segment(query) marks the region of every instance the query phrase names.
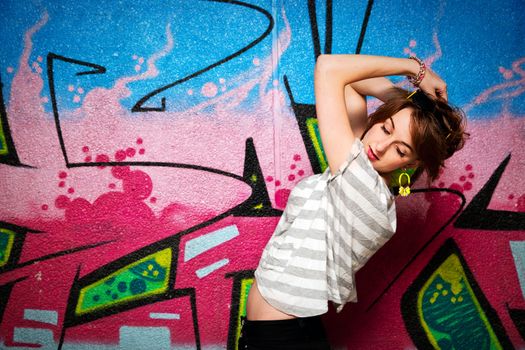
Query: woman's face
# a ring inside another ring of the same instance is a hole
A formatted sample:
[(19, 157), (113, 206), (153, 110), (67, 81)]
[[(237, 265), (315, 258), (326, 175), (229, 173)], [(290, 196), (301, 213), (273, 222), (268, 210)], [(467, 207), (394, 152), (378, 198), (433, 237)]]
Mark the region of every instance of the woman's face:
[(417, 156), (415, 152), (410, 131), (411, 115), (412, 109), (405, 108), (390, 117), (383, 122), (379, 122), (372, 126), (362, 139), (367, 155), (375, 170), (379, 173), (384, 176), (393, 171), (400, 168), (417, 166)]

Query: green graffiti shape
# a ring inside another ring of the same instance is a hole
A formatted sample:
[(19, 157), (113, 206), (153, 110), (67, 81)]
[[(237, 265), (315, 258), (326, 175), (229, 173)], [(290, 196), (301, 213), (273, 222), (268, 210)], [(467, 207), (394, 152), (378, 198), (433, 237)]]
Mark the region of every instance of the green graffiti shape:
[(146, 257), (117, 271), (98, 281), (81, 289), (75, 312), (80, 315), (104, 308), (132, 301), (156, 294), (164, 293), (168, 287), (169, 275), (172, 257), (171, 247)]
[(6, 141), (4, 130), (2, 126), (1, 119), (4, 116), (0, 116), (0, 155), (4, 155), (9, 153), (9, 152)]
[(326, 159), (323, 146), (321, 140), (320, 134), (318, 126), (318, 120), (314, 118), (308, 118), (306, 122), (308, 133), (311, 139), (322, 170), (323, 172), (328, 166)]
[(0, 267), (4, 266), (8, 262), (11, 252), (13, 245), (15, 233), (14, 232), (7, 229), (1, 228), (0, 229)]
[(240, 298), (239, 303), (239, 308), (238, 312), (236, 332), (235, 345), (235, 349), (238, 349), (238, 343), (242, 326), (241, 321), (241, 317), (246, 317), (246, 308), (248, 296), (251, 288), (253, 284), (254, 280), (253, 278), (242, 279), (241, 286), (241, 292), (239, 298)]
[(503, 349), (497, 338), (469, 283), (457, 254), (451, 254), (432, 275), (419, 292), (418, 297), (418, 312), (423, 327), (432, 345), (437, 349)]

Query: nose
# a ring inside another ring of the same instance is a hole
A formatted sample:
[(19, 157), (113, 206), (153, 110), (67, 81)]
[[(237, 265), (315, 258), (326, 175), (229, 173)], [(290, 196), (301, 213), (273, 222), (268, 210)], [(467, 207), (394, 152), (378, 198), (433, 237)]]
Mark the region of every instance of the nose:
[(379, 153), (384, 153), (389, 146), (391, 142), (389, 139), (385, 139), (381, 141), (379, 141), (376, 145), (376, 151)]

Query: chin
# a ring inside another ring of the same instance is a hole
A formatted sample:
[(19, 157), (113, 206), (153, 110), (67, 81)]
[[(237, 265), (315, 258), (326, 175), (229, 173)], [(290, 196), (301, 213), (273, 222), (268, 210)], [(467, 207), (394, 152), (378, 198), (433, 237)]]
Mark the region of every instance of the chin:
[(389, 170), (379, 169), (378, 169), (374, 167), (374, 168), (382, 177), (389, 176), (392, 172), (396, 170), (396, 169)]
[(385, 171), (379, 167), (380, 168), (373, 166), (374, 170), (375, 170), (381, 175), (383, 175), (389, 173), (389, 171)]

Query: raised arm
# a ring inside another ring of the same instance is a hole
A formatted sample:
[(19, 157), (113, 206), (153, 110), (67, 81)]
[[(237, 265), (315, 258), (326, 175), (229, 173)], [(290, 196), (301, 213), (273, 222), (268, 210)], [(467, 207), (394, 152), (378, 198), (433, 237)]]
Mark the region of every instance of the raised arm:
[(361, 137), (368, 123), (368, 116), (366, 96), (370, 96), (375, 97), (384, 102), (388, 98), (388, 93), (394, 85), (388, 78), (382, 77), (377, 77), (354, 82), (345, 86), (345, 99), (346, 109), (352, 131), (356, 137)]
[(413, 60), (409, 59), (362, 55), (322, 55), (318, 57), (315, 69), (314, 80), (317, 116), (322, 142), (331, 172), (335, 173), (347, 157), (356, 136), (352, 130), (349, 120), (356, 116), (347, 114), (345, 102), (345, 89), (347, 94), (358, 93), (352, 88), (352, 83), (358, 82), (367, 79), (395, 75), (416, 75), (419, 70), (419, 64)]

